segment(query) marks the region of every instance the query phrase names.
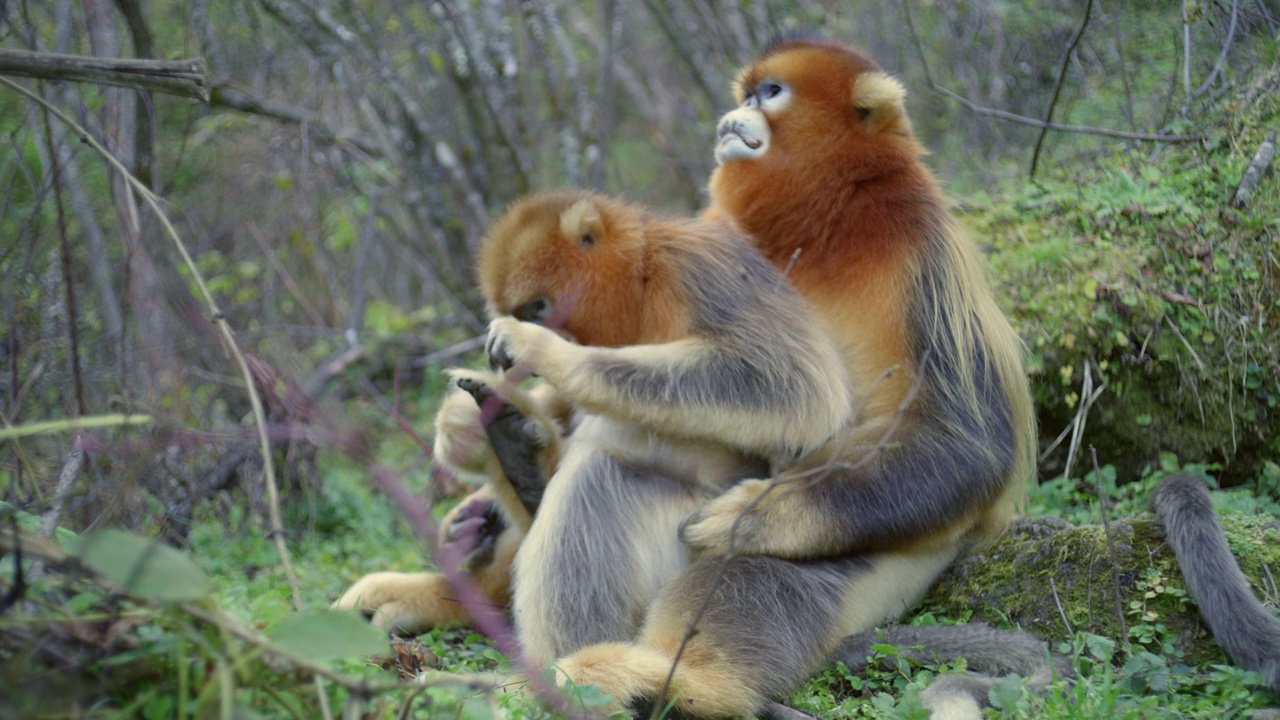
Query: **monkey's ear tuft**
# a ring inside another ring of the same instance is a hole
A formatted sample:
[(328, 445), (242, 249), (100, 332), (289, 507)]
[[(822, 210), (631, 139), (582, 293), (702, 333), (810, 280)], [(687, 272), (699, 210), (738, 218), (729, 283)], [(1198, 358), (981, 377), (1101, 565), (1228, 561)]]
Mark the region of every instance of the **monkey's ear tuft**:
[(593, 246), (599, 240), (602, 221), (600, 212), (595, 202), (588, 198), (577, 201), (564, 211), (561, 216), (561, 231), (565, 238), (577, 243), (579, 247), (586, 248)]
[(900, 82), (888, 74), (876, 71), (863, 73), (857, 76), (852, 85), (852, 104), (861, 122), (865, 123), (872, 132), (890, 131), (900, 134), (910, 135), (910, 125), (905, 108), (906, 91)]

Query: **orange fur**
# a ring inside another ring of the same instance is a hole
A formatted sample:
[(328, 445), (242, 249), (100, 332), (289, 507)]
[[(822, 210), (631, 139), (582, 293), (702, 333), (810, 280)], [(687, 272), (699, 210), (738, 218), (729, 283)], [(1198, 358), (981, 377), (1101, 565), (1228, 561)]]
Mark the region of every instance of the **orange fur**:
[[(610, 202), (605, 213), (598, 210), (587, 193), (568, 192), (541, 196), (514, 205), (492, 228), (481, 245), (477, 275), (492, 317), (510, 315), (520, 304), (540, 295), (547, 297), (555, 308), (567, 308), (558, 328), (583, 345), (611, 347), (662, 342), (688, 334), (687, 303), (672, 290), (676, 284), (660, 254), (663, 243), (684, 235), (683, 229), (644, 214), (639, 208)], [(581, 246), (589, 235), (591, 248)]]
[[(1021, 503), (1034, 473), (1035, 430), (1028, 389), (1021, 369), (1020, 345), (994, 302), (972, 244), (946, 212), (946, 202), (931, 172), (919, 160), (925, 152), (915, 139), (902, 102), (902, 89), (865, 55), (847, 45), (826, 41), (801, 40), (781, 43), (739, 74), (733, 89), (740, 104), (748, 90), (769, 79), (789, 84), (792, 95), (786, 106), (776, 113), (765, 110), (773, 143), (762, 157), (720, 164), (710, 179), (711, 203), (704, 216), (729, 219), (756, 238), (762, 251), (778, 268), (789, 268), (788, 279), (809, 301), (845, 353), (854, 387), (873, 388), (860, 417), (870, 424), (897, 414), (918, 380), (908, 325), (908, 303), (922, 292), (918, 277), (925, 254), (940, 251), (926, 242), (932, 232), (946, 239), (942, 251), (957, 256), (955, 282), (968, 306), (941, 308), (956, 324), (976, 333), (956, 344), (984, 344), (993, 356), (1012, 414), (1016, 457), (1005, 497), (977, 522), (988, 532), (998, 532)], [(958, 319), (969, 312), (984, 325), (974, 329)], [(875, 383), (888, 372), (890, 379)]]

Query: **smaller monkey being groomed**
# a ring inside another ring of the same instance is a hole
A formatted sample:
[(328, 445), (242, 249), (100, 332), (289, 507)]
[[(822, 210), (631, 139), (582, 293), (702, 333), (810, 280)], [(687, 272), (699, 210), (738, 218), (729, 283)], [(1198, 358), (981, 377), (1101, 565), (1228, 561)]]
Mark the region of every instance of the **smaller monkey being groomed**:
[[(479, 276), (492, 316), (488, 354), (499, 364), (529, 372), (580, 412), (515, 562), (514, 612), (519, 637), (529, 659), (544, 663), (591, 644), (633, 639), (658, 593), (689, 566), (690, 554), (680, 539), (680, 525), (698, 509), (745, 477), (766, 477), (809, 460), (853, 421), (854, 396), (840, 354), (800, 297), (742, 234), (723, 223), (664, 218), (601, 196), (571, 193), (536, 197), (516, 204), (494, 227), (481, 246)], [(555, 320), (556, 331), (522, 318)], [(455, 371), (474, 382), (487, 378)]]
[[(540, 384), (526, 394), (487, 374), (462, 374), (470, 392), (453, 392), (437, 417), (437, 458), (492, 478), (482, 497), (465, 502), (445, 526), (487, 526), (484, 560), (472, 574), (497, 603), (511, 598), (509, 569), (515, 567), (513, 608), (521, 641), (535, 663), (551, 660), (576, 684), (593, 684), (636, 713), (670, 704), (675, 714), (706, 718), (755, 715), (833, 656), (853, 659), (875, 626), (909, 609), (960, 551), (1002, 530), (1033, 479), (1035, 436), (1019, 341), (994, 302), (976, 249), (951, 216), (910, 129), (901, 86), (858, 51), (838, 43), (793, 38), (771, 46), (734, 83), (740, 106), (720, 120), (708, 222), (664, 220), (618, 202), (578, 193), (537, 198), (508, 212), (484, 244), (478, 275), (494, 318), (488, 348), (492, 360), (537, 374)], [(1233, 562), (1192, 487), (1173, 483), (1156, 504), (1193, 593), (1231, 658), (1277, 682), (1280, 624), (1222, 568)], [(360, 579), (337, 604), (368, 609), (380, 626), (413, 630), (464, 617), (441, 575), (377, 573)], [(941, 658), (971, 657), (971, 669), (1009, 670), (993, 647), (1015, 647), (1041, 679), (1054, 670), (1028, 635), (976, 628), (907, 633)], [(494, 392), (517, 408), (531, 453), (514, 472), (486, 440), (472, 396)], [(988, 683), (956, 678), (925, 697), (936, 718), (978, 718)]]

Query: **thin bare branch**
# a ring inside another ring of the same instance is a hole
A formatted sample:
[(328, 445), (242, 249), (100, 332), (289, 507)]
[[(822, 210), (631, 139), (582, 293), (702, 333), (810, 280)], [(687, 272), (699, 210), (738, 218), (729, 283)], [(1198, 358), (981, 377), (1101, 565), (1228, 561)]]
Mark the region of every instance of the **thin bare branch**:
[(381, 157), (383, 153), (381, 146), (376, 142), (353, 130), (343, 129), (333, 129), (318, 119), (314, 113), (308, 110), (255, 97), (231, 87), (225, 83), (218, 83), (211, 90), (207, 99), (211, 106), (228, 108), (273, 119), (282, 122), (304, 126), (310, 136), (341, 144), (346, 142), (375, 157)]
[(1047, 124), (1052, 120), (1052, 116), (1063, 86), (1070, 58), (1089, 23), (1093, 6), (1093, 0), (1087, 0), (1082, 22), (1070, 40), (1061, 61), (1055, 85), (1044, 120), (1047, 126), (1042, 126), (1035, 143), (1028, 176), (1034, 178), (1045, 137), (1048, 130)]
[(927, 82), (933, 90), (956, 101), (968, 109), (978, 114), (1002, 120), (1056, 131), (1095, 135), (1150, 142), (1195, 142), (1203, 139), (1202, 135), (1169, 135), (1129, 132), (1089, 126), (1066, 125), (1058, 123), (1048, 122), (1009, 112), (981, 106), (939, 84), (930, 73), (922, 46), (911, 19), (911, 15), (908, 4), (902, 7)]
[(1096, 448), (1092, 445), (1089, 446), (1094, 468), (1094, 481), (1099, 503), (1099, 507), (1103, 522), (1104, 530), (1111, 561), (1111, 572), (1113, 584), (1112, 596), (1114, 603), (1114, 607), (1121, 630), (1121, 641), (1127, 656), (1132, 656), (1132, 647), (1129, 640), (1127, 627), (1120, 596), (1121, 582), (1119, 572), (1119, 561), (1110, 527), (1108, 499), (1107, 494), (1102, 486), (1100, 468)]
[(1221, 51), (1210, 74), (1199, 88), (1193, 93), (1193, 97), (1199, 97), (1206, 91), (1218, 75), (1233, 44), (1238, 21), (1239, 7), (1239, 0), (1232, 0), (1232, 14), (1228, 32)]

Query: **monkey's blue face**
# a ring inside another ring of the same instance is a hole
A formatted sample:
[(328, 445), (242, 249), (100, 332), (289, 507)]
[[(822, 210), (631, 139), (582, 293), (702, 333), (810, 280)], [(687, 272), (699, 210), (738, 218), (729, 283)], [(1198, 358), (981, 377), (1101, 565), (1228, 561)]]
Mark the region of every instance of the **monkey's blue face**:
[(769, 150), (771, 135), (769, 116), (781, 112), (792, 100), (792, 91), (787, 84), (766, 77), (751, 87), (741, 88), (743, 99), (741, 106), (723, 116), (718, 123), (715, 156), (718, 165), (741, 159), (757, 159), (764, 156)]

